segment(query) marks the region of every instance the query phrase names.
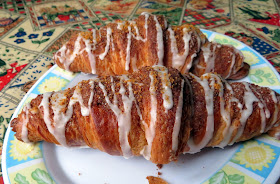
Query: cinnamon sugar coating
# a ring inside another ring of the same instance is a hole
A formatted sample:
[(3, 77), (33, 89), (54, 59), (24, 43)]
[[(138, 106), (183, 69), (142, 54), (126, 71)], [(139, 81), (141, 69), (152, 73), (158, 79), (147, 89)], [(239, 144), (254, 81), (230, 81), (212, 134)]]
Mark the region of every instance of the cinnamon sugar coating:
[[(228, 45), (222, 45), (209, 42), (204, 34), (197, 28), (190, 24), (186, 24), (179, 26), (170, 26), (164, 17), (143, 13), (137, 18), (131, 21), (118, 21), (107, 25), (97, 30), (93, 30), (90, 32), (82, 32), (77, 35), (73, 35), (67, 43), (54, 54), (54, 59), (58, 66), (69, 71), (89, 73), (101, 75), (116, 75), (127, 74), (146, 66), (161, 65), (178, 69), (183, 75), (190, 71), (199, 76), (210, 71), (216, 72), (225, 78), (238, 79), (245, 77), (248, 73), (249, 69), (249, 65), (243, 66), (244, 59), (242, 53), (233, 47)], [(210, 59), (214, 61), (208, 61), (207, 47), (213, 54)]]
[[(178, 159), (178, 155), (185, 153), (193, 153), (198, 152), (205, 147), (223, 147), (229, 144), (250, 139), (269, 131), (271, 135), (279, 135), (279, 127), (275, 127), (279, 124), (280, 115), (279, 111), (280, 105), (280, 98), (278, 94), (268, 88), (242, 82), (229, 83), (216, 74), (206, 74), (199, 78), (193, 75), (184, 76), (176, 69), (157, 66), (152, 67), (145, 67), (129, 75), (99, 77), (95, 79), (80, 82), (77, 86), (66, 90), (39, 95), (30, 102), (30, 107), (22, 111), (17, 118), (13, 119), (11, 125), (17, 139), (22, 140), (27, 139), (31, 142), (46, 141), (62, 145), (64, 138), (67, 146), (75, 147), (86, 146), (103, 151), (112, 155), (122, 155), (127, 158), (141, 155), (154, 163), (165, 164)], [(65, 129), (62, 129), (63, 123), (65, 120)], [(28, 132), (23, 131), (25, 126)], [(58, 119), (61, 115), (64, 119)], [(59, 134), (56, 132), (64, 132)]]

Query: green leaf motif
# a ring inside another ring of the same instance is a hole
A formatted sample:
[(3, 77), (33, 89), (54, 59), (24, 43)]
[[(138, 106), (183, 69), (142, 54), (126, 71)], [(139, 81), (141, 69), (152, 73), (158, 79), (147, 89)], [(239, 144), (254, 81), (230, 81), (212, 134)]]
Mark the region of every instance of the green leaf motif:
[(226, 176), (224, 172), (225, 171), (220, 170), (222, 171), (217, 172), (215, 175), (210, 178), (209, 183), (210, 184), (226, 184), (227, 182)]
[(245, 182), (244, 178), (245, 177), (238, 174), (233, 174), (235, 175), (228, 175), (228, 179), (230, 183), (231, 184), (244, 184), (244, 180)]
[(274, 34), (271, 38), (276, 41), (280, 43), (280, 29), (276, 29), (275, 31), (274, 29)]
[(29, 184), (29, 182), (25, 179), (27, 178), (19, 173), (17, 173), (15, 178), (14, 179), (17, 183), (22, 184)]
[(0, 119), (0, 123), (1, 125), (4, 121), (4, 118), (1, 114)]
[(264, 73), (263, 77), (268, 78), (272, 77), (271, 76), (271, 74), (269, 73), (265, 74)]
[(275, 82), (276, 81), (271, 78), (267, 78), (267, 80), (270, 84), (274, 84)]
[(53, 29), (49, 30), (49, 32), (54, 32), (55, 30), (56, 29)]
[(40, 44), (40, 40), (32, 40), (32, 43), (35, 44)]
[(24, 29), (23, 28), (19, 28), (18, 31), (19, 32), (24, 32)]
[(41, 39), (40, 44), (43, 43), (47, 42), (50, 38), (47, 38), (42, 40)]
[(233, 157), (230, 161), (237, 164), (240, 164), (240, 161), (234, 158)]
[(10, 36), (9, 38), (14, 38), (16, 36), (12, 35), (14, 36)]
[[(0, 60), (0, 67), (3, 66), (7, 65), (6, 64), (6, 62), (1, 59)], [(3, 55), (4, 55), (4, 54), (3, 53)]]
[(48, 41), (50, 38), (45, 38), (47, 39), (39, 40), (32, 40), (31, 42), (34, 44), (39, 44), (39, 45)]
[(12, 118), (5, 118), (7, 123), (9, 124), (9, 123), (11, 119)]
[(42, 170), (37, 168), (35, 171), (33, 171), (31, 175), (34, 180), (39, 184), (53, 184), (53, 180), (52, 179), (46, 171)]
[(264, 71), (262, 70), (256, 70), (255, 75), (260, 76), (264, 74)]
[(252, 82), (259, 83), (263, 82), (263, 79), (260, 77), (256, 75), (249, 75), (249, 77)]
[(220, 39), (221, 38), (215, 38), (214, 41), (218, 43), (225, 44), (227, 44), (237, 47), (239, 46), (239, 43), (235, 41), (228, 38), (224, 38)]

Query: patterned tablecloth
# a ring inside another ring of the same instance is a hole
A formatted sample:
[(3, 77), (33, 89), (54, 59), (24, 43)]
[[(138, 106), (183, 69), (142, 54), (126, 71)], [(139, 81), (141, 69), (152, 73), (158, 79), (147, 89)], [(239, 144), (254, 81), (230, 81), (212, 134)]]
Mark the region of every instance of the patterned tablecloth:
[[(94, 28), (98, 28), (114, 20), (132, 19), (140, 14), (144, 11), (160, 15), (165, 15), (171, 24), (175, 25), (180, 24), (189, 23), (201, 28), (208, 29), (228, 35), (241, 41), (248, 45), (263, 55), (280, 73), (280, 12), (279, 8), (280, 4), (280, 0), (177, 0), (159, 0), (155, 1), (133, 0), (64, 0), (60, 1), (46, 0), (8, 0), (6, 1), (0, 1), (0, 146), (0, 150), (2, 150), (3, 139), (11, 117), (18, 104), (32, 85), (41, 76), (53, 65), (52, 54), (60, 48), (62, 44), (73, 34), (83, 30), (90, 30)], [(268, 78), (264, 72), (249, 73), (254, 76), (255, 80), (263, 80), (263, 78)], [(54, 79), (52, 82), (53, 86), (65, 84), (60, 84)]]

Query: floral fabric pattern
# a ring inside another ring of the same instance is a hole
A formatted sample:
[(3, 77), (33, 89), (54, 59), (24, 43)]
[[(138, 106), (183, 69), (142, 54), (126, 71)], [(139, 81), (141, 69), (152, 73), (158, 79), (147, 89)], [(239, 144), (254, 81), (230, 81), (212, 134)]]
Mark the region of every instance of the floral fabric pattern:
[[(0, 153), (2, 153), (2, 147), (5, 134), (8, 128), (11, 117), (17, 107), (25, 95), (40, 78), (54, 63), (52, 56), (73, 34), (99, 28), (111, 22), (121, 20), (130, 20), (138, 16), (144, 11), (157, 15), (165, 15), (171, 25), (179, 25), (188, 23), (204, 29), (204, 33), (214, 41), (232, 45), (240, 49), (245, 57), (245, 62), (251, 65), (251, 70), (246, 80), (259, 85), (271, 87), (280, 93), (279, 76), (275, 73), (274, 69), (280, 73), (280, 9), (278, 0), (231, 0), (227, 1), (217, 0), (157, 0), (153, 1), (135, 0), (64, 0), (60, 1), (52, 0), (8, 0), (0, 3), (0, 130)], [(264, 182), (251, 176), (255, 175), (266, 179), (277, 161), (279, 151), (278, 142), (271, 144), (257, 140), (253, 140), (243, 144), (232, 157), (229, 162), (207, 179), (204, 183), (262, 183)], [(10, 174), (10, 183), (54, 183), (45, 166), (41, 160), (43, 156), (39, 145), (26, 145), (10, 136), (7, 154), (15, 165), (37, 160), (38, 163), (28, 167), (28, 171), (20, 170)], [(76, 75), (57, 68), (46, 76), (33, 90), (34, 95), (65, 88), (69, 82)], [(273, 71), (263, 59), (262, 56), (267, 59), (274, 68)], [(214, 34), (206, 30), (214, 31), (225, 35)], [(0, 174), (0, 184), (4, 183)], [(246, 44), (249, 47), (244, 47), (242, 43)], [(31, 100), (30, 96), (27, 100)], [(272, 141), (268, 138), (264, 139)]]

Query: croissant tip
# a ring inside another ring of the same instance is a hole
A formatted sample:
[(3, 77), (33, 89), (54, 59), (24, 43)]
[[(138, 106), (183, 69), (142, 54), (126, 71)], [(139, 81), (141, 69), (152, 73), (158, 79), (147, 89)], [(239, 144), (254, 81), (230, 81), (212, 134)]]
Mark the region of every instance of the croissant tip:
[(228, 79), (234, 80), (238, 80), (243, 78), (247, 76), (249, 74), (250, 66), (248, 63), (244, 62), (243, 61), (243, 66), (233, 75), (231, 75)]
[(19, 121), (18, 122), (18, 118), (14, 118), (11, 122), (10, 125), (13, 131), (16, 132), (16, 128)]

